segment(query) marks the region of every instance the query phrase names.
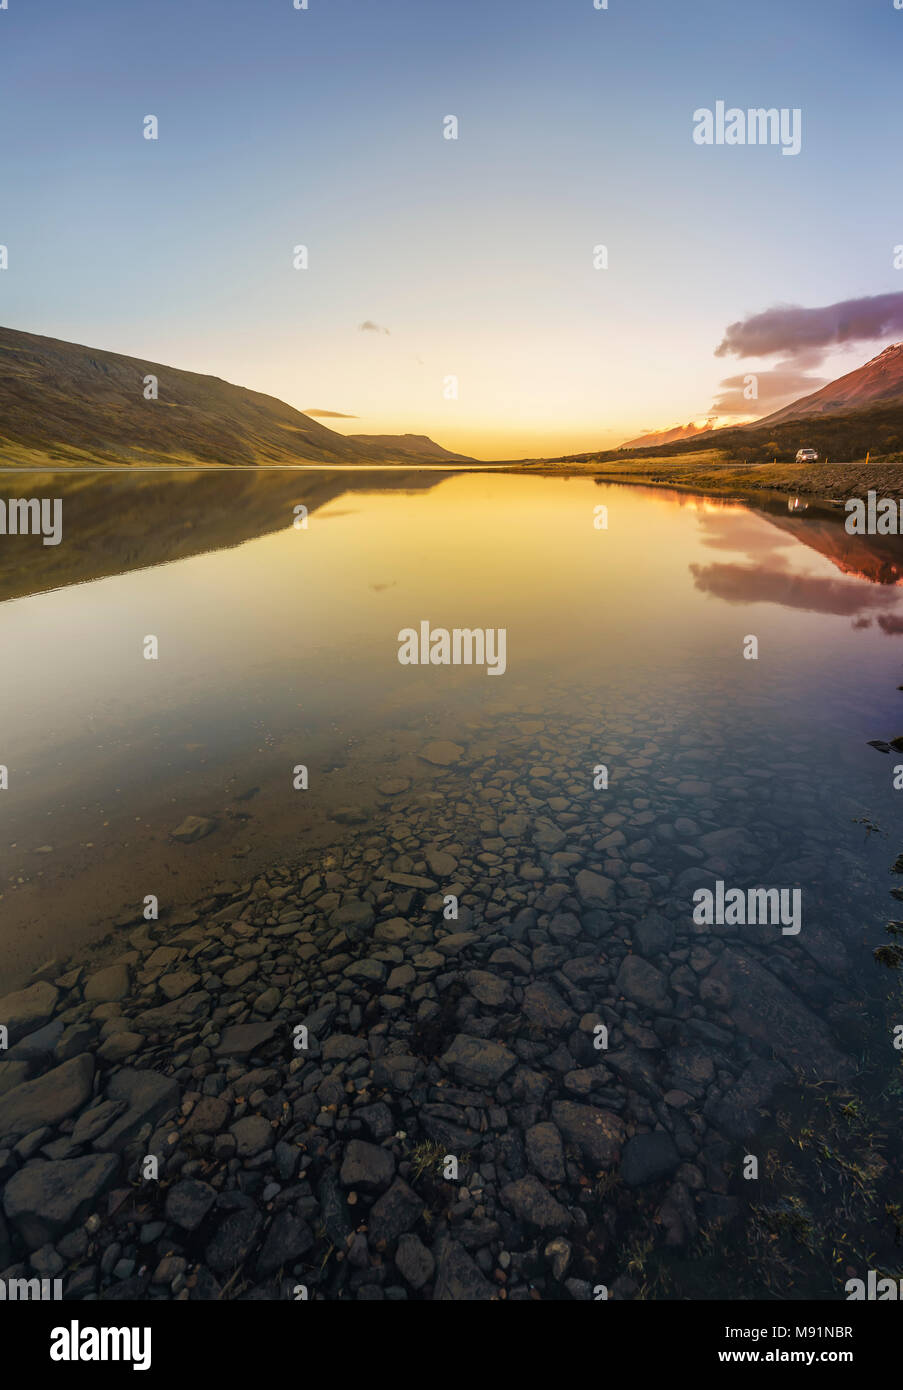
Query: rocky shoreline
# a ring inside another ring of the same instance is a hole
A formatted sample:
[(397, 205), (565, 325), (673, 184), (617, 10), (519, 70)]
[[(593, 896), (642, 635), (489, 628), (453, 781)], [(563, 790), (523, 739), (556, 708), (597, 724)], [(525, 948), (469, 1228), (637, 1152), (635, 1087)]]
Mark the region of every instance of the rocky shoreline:
[(592, 456), (531, 462), (518, 465), (512, 471), (545, 473), (555, 476), (592, 476), (597, 482), (629, 483), (736, 496), (745, 494), (754, 498), (757, 492), (781, 493), (789, 498), (800, 496), (832, 502), (840, 508), (845, 500), (852, 497), (863, 498), (872, 490), (880, 497), (897, 497), (903, 485), (903, 465), (878, 461), (835, 462), (809, 464), (783, 463), (741, 463), (735, 460), (718, 458), (713, 450), (698, 458), (682, 455), (604, 459)]
[[(851, 1082), (858, 1011), (849, 988), (850, 961), (839, 934), (813, 920), (797, 942), (770, 927), (712, 929), (692, 923), (691, 891), (714, 877), (750, 873), (763, 854), (802, 873), (819, 847), (806, 833), (790, 848), (784, 827), (766, 811), (773, 786), (738, 750), (717, 788), (681, 763), (698, 753), (685, 735), (652, 803), (647, 794), (652, 746), (608, 746), (621, 768), (616, 798), (601, 801), (572, 742), (597, 740), (595, 722), (569, 723), (566, 767), (560, 731), (541, 719), (520, 719), (501, 748), (436, 740), (424, 751), (436, 775), (426, 792), (398, 776), (382, 779), (378, 816), (346, 810), (347, 841), (248, 882), (221, 884), (192, 910), (121, 927), (112, 965), (51, 962), (0, 1005), (10, 1044), (0, 1063), (1, 1277), (62, 1277), (65, 1299), (566, 1299), (645, 1297), (643, 1258), (651, 1247), (690, 1256), (701, 1238), (725, 1243), (752, 1208), (738, 1169), (775, 1096), (807, 1077), (833, 1089)], [(825, 871), (827, 897), (851, 869), (841, 850)], [(741, 793), (756, 830), (730, 821)]]

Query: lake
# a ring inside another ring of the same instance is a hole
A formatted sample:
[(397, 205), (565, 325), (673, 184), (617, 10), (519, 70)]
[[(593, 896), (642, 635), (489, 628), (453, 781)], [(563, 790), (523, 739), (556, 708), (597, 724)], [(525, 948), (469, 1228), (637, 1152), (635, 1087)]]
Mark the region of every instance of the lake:
[[(375, 1025), (429, 1069), (461, 1033), (512, 1051), (543, 1086), (460, 1055), (444, 1060), (461, 1116), (432, 1113), (434, 1142), (477, 1152), (479, 1192), (519, 1167), (507, 1151), (549, 1117), (588, 1171), (557, 1176), (584, 1215), (569, 1277), (587, 1283), (613, 1274), (650, 1296), (714, 1296), (699, 1239), (744, 1214), (733, 1276), (739, 1296), (765, 1286), (832, 1296), (823, 1226), (850, 1262), (862, 1243), (893, 1250), (894, 1225), (882, 1214), (888, 1161), (879, 1132), (900, 1122), (892, 1034), (897, 976), (874, 961), (894, 909), (891, 868), (901, 847), (894, 755), (868, 745), (903, 733), (903, 594), (897, 538), (848, 537), (837, 509), (771, 495), (750, 500), (539, 474), (381, 470), (376, 472), (5, 477), (4, 494), (62, 497), (63, 541), (51, 550), (32, 537), (5, 537), (0, 575), (0, 762), (4, 762), (0, 943), (2, 993), (81, 964), (107, 969), (123, 956), (141, 986), (125, 1012), (176, 999), (136, 957), (207, 918), (244, 924), (251, 939), (279, 932), (257, 978), (236, 986), (231, 1018), (252, 1018), (264, 984), (281, 1000), (261, 1016), (290, 1019), (335, 1002), (343, 1036)], [(504, 629), (505, 673), (477, 665), (400, 663), (400, 632)], [(715, 886), (799, 890), (799, 932), (765, 921), (694, 921), (694, 892)], [(582, 1131), (590, 1107), (613, 1116), (612, 1153), (639, 1138), (617, 1192), (607, 1193), (605, 1144)], [(460, 1135), (478, 1131), (467, 1094), (484, 1088), (506, 1097), (490, 1157)], [(519, 1221), (546, 1230), (524, 1193), (507, 1203)], [(760, 1161), (755, 1202), (740, 1171), (749, 1150)], [(667, 1176), (669, 1197), (646, 1211), (646, 1185)], [(826, 1173), (819, 1145), (797, 1144), (801, 1129), (842, 1158)], [(320, 974), (313, 964), (347, 951), (361, 960)], [(372, 920), (410, 925), (366, 945)], [(293, 926), (307, 949), (293, 965), (284, 955)], [(644, 1244), (652, 1220), (667, 1238), (653, 1256)], [(147, 895), (159, 900), (159, 921), (145, 922)], [(607, 1050), (592, 1043), (600, 1020), (608, 1030)], [(612, 1243), (630, 1257), (607, 1269)]]

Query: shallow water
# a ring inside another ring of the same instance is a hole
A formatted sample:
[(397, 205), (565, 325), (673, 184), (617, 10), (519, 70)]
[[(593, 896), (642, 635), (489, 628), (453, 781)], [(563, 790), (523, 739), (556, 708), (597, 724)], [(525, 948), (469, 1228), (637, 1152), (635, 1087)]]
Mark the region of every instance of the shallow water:
[[(471, 743), (470, 723), (554, 708), (560, 725), (589, 714), (599, 738), (521, 748), (522, 759), (546, 763), (550, 783), (590, 777), (595, 762), (609, 762), (613, 785), (595, 801), (599, 815), (620, 809), (621, 778), (656, 811), (677, 769), (712, 784), (706, 807), (729, 825), (767, 816), (781, 831), (783, 857), (812, 860), (811, 893), (848, 855), (861, 864), (873, 850), (852, 817), (871, 812), (883, 827), (896, 808), (889, 760), (866, 746), (868, 737), (892, 737), (897, 731), (903, 590), (868, 578), (888, 565), (832, 519), (667, 491), (596, 485), (591, 480), (472, 474), (421, 475), (413, 492), (388, 476), (300, 475), (261, 480), (270, 511), (256, 525), (278, 530), (231, 545), (228, 512), (245, 510), (244, 484), (207, 475), (156, 487), (151, 508), (143, 483), (118, 475), (70, 498), (72, 480), (48, 480), (43, 491), (64, 496), (64, 544), (50, 552), (29, 536), (5, 540), (20, 547), (26, 585), (41, 588), (52, 561), (54, 589), (0, 605), (2, 731), (11, 784), (3, 799), (3, 968), (11, 977), (94, 933), (135, 903), (137, 865), (175, 895), (179, 877), (196, 887), (208, 871), (242, 877), (241, 859), (302, 842), (339, 802), (373, 799), (375, 780), (401, 756), (422, 779), (429, 769), (417, 757), (420, 731)], [(424, 620), (436, 627), (506, 628), (507, 671), (496, 678), (473, 666), (400, 666), (398, 632)], [(177, 847), (167, 834), (189, 812), (224, 817), (237, 790), (261, 789), (204, 842)], [(207, 531), (222, 548), (161, 564), (176, 535), (205, 546)], [(314, 501), (306, 530), (292, 528), (292, 502)], [(309, 766), (309, 791), (292, 790), (291, 769)], [(159, 660), (142, 659), (147, 634), (159, 638)], [(758, 661), (742, 657), (748, 635), (759, 638)], [(467, 757), (467, 779), (481, 779), (480, 761)], [(607, 530), (594, 525), (600, 503), (608, 509)], [(122, 572), (89, 582), (112, 561)]]
[[(892, 1043), (897, 974), (878, 968), (900, 834), (894, 758), (867, 745), (900, 733), (902, 607), (895, 542), (850, 539), (832, 509), (762, 497), (754, 503), (546, 476), (382, 473), (43, 480), (42, 493), (64, 496), (64, 544), (48, 553), (29, 537), (6, 540), (0, 570), (0, 741), (11, 784), (3, 796), (0, 962), (4, 989), (18, 987), (42, 961), (106, 963), (134, 945), (145, 894), (159, 897), (163, 944), (188, 920), (210, 980), (226, 971), (228, 1016), (253, 1017), (265, 982), (290, 1021), (338, 997), (348, 1032), (382, 1015), (395, 1045), (431, 1064), (462, 1030), (510, 1044), (552, 1083), (545, 1106), (588, 1101), (642, 1135), (664, 1127), (684, 1162), (662, 1210), (597, 1162), (568, 1169), (569, 1196), (586, 1214), (572, 1268), (586, 1284), (618, 1274), (627, 1296), (710, 1297), (722, 1292), (728, 1250), (732, 1297), (834, 1296), (841, 1262), (894, 1248), (888, 1201), (898, 1174), (884, 1159), (901, 1111)], [(401, 998), (377, 984), (402, 950), (379, 945), (351, 986), (333, 941), (338, 902), (370, 894), (381, 918), (414, 923), (409, 953), (428, 993)], [(400, 630), (436, 627), (506, 629), (506, 669), (398, 663)], [(693, 921), (694, 891), (717, 883), (800, 891), (800, 928)], [(471, 1145), (465, 1108), (426, 1106), (406, 1121), (440, 1142)], [(478, 1150), (488, 1190), (518, 1168), (516, 1129), (503, 1128)], [(500, 942), (528, 953), (535, 979), (525, 993), (485, 973)], [(143, 1048), (143, 1065), (179, 1076), (193, 1056), (191, 1035)], [(229, 970), (255, 932), (267, 946), (257, 978), (233, 989)], [(602, 1066), (572, 1030), (579, 1016), (605, 1019), (612, 1037)], [(439, 889), (460, 899), (461, 921), (477, 934), (455, 959)], [(125, 1013), (134, 1018), (163, 997), (146, 969)], [(766, 1181), (744, 1189), (736, 1167), (754, 1141)], [(209, 818), (214, 828), (192, 844), (170, 834), (188, 814)], [(500, 1089), (521, 1128), (533, 1113), (519, 1081)], [(710, 1234), (740, 1211), (746, 1224), (727, 1244)], [(10, 495), (34, 495), (35, 483), (8, 479)], [(306, 530), (291, 525), (297, 503), (310, 507)], [(310, 772), (305, 791), (291, 785), (297, 764)], [(143, 659), (147, 635), (158, 638), (159, 659)], [(649, 1242), (662, 1225), (680, 1238)], [(288, 966), (295, 932), (301, 968)]]

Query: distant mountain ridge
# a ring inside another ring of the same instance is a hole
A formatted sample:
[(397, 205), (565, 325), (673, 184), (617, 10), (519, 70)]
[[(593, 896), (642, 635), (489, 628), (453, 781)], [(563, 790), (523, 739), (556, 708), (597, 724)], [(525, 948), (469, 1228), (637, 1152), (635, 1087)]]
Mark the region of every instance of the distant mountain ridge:
[(890, 346), (863, 365), (810, 394), (755, 422), (756, 427), (820, 415), (830, 415), (874, 405), (903, 402), (903, 342)]
[(852, 461), (870, 455), (900, 461), (903, 432), (903, 342), (889, 346), (866, 363), (816, 391), (764, 417), (741, 424), (702, 430), (690, 425), (640, 436), (616, 448), (563, 456), (556, 462), (614, 461), (629, 452), (648, 456), (660, 450), (663, 456), (676, 457), (702, 449), (719, 451), (743, 462), (771, 462), (771, 455), (791, 456), (802, 447), (815, 447), (823, 460)]
[[(275, 398), (210, 376), (64, 341), (0, 327), (0, 459), (4, 464), (60, 467), (98, 463), (125, 466), (165, 464), (250, 466), (307, 463), (355, 465), (429, 458), (456, 459), (424, 436), (400, 436), (419, 442), (400, 449), (393, 436), (357, 439), (339, 434)], [(145, 399), (145, 377), (157, 378), (158, 399)]]
[(648, 433), (627, 441), (618, 447), (623, 448), (635, 448), (652, 447), (662, 445), (712, 432), (712, 426), (708, 421), (700, 427), (691, 421), (687, 425), (673, 427), (663, 431)]
[(351, 434), (344, 437), (358, 443), (365, 447), (372, 444), (381, 449), (388, 449), (403, 457), (430, 459), (434, 458), (438, 461), (458, 461), (475, 462), (472, 457), (447, 450), (425, 435), (410, 434), (390, 435)]

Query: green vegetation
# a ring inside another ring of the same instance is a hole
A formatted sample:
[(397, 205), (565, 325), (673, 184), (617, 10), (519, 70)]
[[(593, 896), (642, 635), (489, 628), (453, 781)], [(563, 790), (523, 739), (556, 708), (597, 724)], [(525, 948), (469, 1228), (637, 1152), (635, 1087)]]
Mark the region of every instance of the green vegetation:
[(672, 461), (691, 454), (699, 465), (717, 460), (732, 463), (793, 463), (797, 450), (807, 447), (816, 449), (822, 462), (856, 462), (870, 456), (872, 463), (903, 464), (903, 404), (891, 404), (822, 416), (813, 416), (776, 423), (765, 428), (757, 425), (730, 427), (662, 446), (629, 450), (618, 449), (572, 458), (609, 463), (627, 459)]

